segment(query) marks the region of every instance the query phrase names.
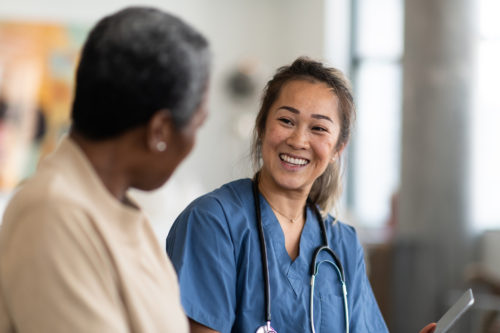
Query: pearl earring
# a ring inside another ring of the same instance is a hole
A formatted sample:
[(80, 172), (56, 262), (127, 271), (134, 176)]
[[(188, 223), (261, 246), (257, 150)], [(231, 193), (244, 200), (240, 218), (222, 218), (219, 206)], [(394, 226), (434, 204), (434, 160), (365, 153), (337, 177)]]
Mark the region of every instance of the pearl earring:
[(160, 152), (162, 152), (166, 150), (167, 146), (166, 142), (160, 141), (156, 143), (156, 149)]

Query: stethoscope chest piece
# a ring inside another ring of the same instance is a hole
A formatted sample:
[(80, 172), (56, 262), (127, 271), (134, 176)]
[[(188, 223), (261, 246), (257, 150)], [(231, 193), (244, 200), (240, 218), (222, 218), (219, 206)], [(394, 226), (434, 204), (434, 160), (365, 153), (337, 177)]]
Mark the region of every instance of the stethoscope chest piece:
[(264, 325), (258, 328), (256, 332), (257, 333), (278, 333), (270, 326), (270, 322), (266, 322), (266, 325)]

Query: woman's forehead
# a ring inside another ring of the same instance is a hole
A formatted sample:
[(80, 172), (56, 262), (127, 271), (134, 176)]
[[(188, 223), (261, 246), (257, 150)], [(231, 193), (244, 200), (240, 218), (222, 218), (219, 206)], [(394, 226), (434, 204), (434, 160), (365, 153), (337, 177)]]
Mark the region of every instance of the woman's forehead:
[(271, 111), (283, 110), (287, 110), (292, 113), (316, 113), (338, 118), (339, 99), (331, 87), (325, 83), (318, 81), (294, 80), (288, 82), (283, 86), (277, 99), (271, 106)]

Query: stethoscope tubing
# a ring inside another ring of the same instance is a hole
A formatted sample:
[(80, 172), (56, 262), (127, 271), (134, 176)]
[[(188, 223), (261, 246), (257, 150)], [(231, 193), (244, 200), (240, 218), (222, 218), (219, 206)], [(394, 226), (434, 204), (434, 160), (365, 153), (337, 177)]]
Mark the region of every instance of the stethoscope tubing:
[(263, 273), (264, 284), (265, 298), (265, 318), (267, 323), (271, 323), (271, 308), (270, 291), (269, 272), (267, 256), (267, 248), (265, 240), (261, 214), (260, 202), (258, 194), (257, 181), (253, 181), (253, 189), (255, 209), (256, 214), (257, 226), (259, 233), (260, 246), (262, 267)]
[[(323, 241), (323, 245), (317, 248), (314, 253), (311, 265), (311, 278), (310, 315), (312, 332), (314, 332), (313, 302), (314, 284), (315, 278), (320, 264), (316, 265), (318, 255), (324, 251), (328, 252), (335, 261), (333, 265), (337, 271), (342, 284), (344, 298), (344, 302), (346, 325), (346, 332), (349, 333), (349, 321), (347, 301), (347, 291), (345, 283), (345, 275), (343, 267), (340, 260), (333, 250), (330, 248), (324, 221), (316, 205), (308, 201), (307, 204), (312, 206), (314, 212), (320, 225)], [(262, 327), (266, 331), (270, 328), (271, 318), (271, 297), (269, 271), (267, 256), (267, 246), (265, 240), (261, 212), (258, 184), (258, 175), (257, 173), (252, 181), (252, 185), (257, 225), (259, 236), (264, 285), (265, 297), (265, 313), (266, 325)]]

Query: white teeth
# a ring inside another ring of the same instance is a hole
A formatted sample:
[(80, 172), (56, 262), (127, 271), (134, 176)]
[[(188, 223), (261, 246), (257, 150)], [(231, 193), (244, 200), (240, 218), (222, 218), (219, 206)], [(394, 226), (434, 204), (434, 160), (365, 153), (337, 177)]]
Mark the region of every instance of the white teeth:
[(284, 154), (280, 154), (280, 158), (284, 161), (291, 164), (300, 165), (304, 165), (308, 163), (308, 160), (304, 159), (297, 158), (293, 158), (289, 156)]

